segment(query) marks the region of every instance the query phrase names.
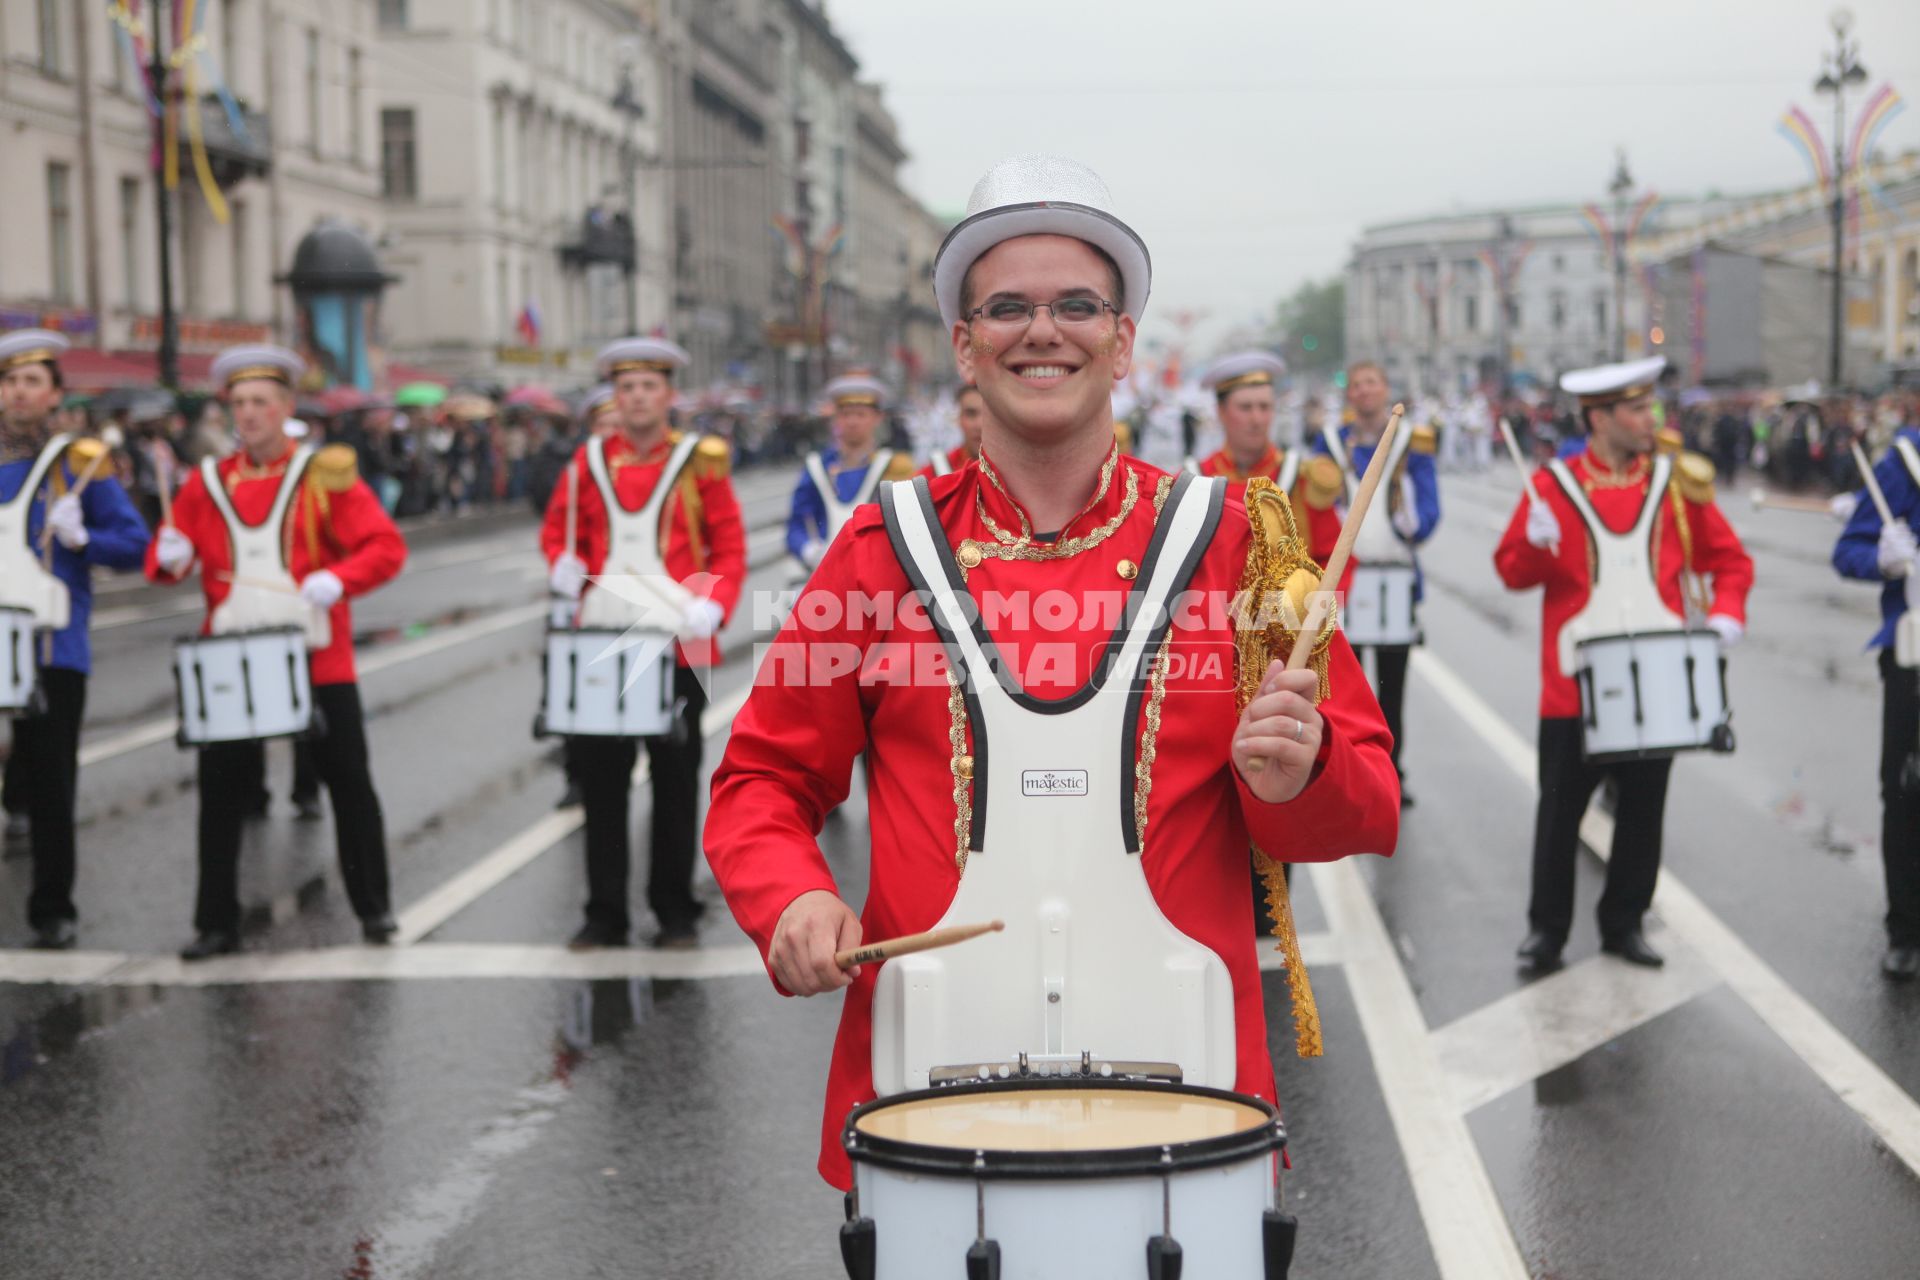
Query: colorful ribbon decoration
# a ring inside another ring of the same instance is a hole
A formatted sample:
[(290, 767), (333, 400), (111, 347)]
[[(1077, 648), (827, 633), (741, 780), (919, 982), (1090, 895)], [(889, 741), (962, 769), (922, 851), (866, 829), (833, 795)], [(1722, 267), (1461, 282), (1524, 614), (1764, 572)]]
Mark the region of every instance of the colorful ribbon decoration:
[[(209, 44), (203, 30), (206, 11), (197, 0), (177, 0), (175, 15), (176, 48), (166, 57), (167, 75), (178, 75), (182, 82), (182, 104), (166, 100), (165, 84), (147, 84), (148, 110), (162, 119), (162, 149), (159, 164), (166, 189), (178, 189), (180, 164), (179, 147), (182, 106), (195, 175), (210, 212), (221, 225), (229, 221), (228, 206), (214, 176), (204, 134), (202, 90), (202, 75), (208, 79), (235, 134), (245, 138), (244, 117), (220, 75), (209, 65)], [(111, 0), (107, 9), (119, 43), (143, 83), (147, 83), (146, 50), (146, 25), (131, 12), (125, 0)]]

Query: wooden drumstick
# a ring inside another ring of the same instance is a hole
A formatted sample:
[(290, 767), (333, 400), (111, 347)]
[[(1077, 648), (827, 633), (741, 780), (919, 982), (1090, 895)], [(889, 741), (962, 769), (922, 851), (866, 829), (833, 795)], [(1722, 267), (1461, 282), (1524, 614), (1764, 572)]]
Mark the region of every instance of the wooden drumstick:
[(1510, 422), (1502, 416), (1498, 421), (1500, 431), (1510, 456), (1521, 476), (1524, 492), (1530, 502), (1537, 502), (1539, 497), (1532, 483), (1532, 476), (1527, 466)]
[(1854, 459), (1861, 474), (1866, 488), (1884, 525), (1891, 526), (1894, 522), (1894, 517), (1865, 451), (1856, 438), (1851, 446)]
[(993, 932), (1004, 931), (1004, 921), (996, 920), (983, 924), (951, 927), (898, 937), (835, 952), (835, 963), (843, 970), (859, 965), (876, 962), (894, 957), (953, 945)]
[(155, 455), (158, 497), (161, 515), (161, 526), (166, 527), (173, 525), (171, 488), (172, 468), (172, 449), (163, 442)]
[(579, 485), (578, 466), (570, 464), (567, 469), (567, 503), (565, 537), (565, 543), (568, 555), (577, 558), (578, 489)]
[[(95, 477), (102, 462), (107, 458), (109, 450), (93, 441), (76, 442), (74, 446), (69, 446), (69, 452), (86, 452), (77, 448), (82, 443), (93, 444), (97, 449), (85, 469), (76, 479), (75, 486), (69, 493), (77, 499), (83, 495), (87, 487)], [(50, 526), (43, 528), (41, 543), (43, 554), (49, 555), (54, 537), (53, 531)]]
[[(1363, 475), (1321, 579), (1321, 590), (1314, 593), (1307, 613), (1284, 668), (1290, 671), (1305, 668), (1320, 631), (1324, 627), (1332, 600), (1351, 554), (1352, 546), (1386, 470), (1386, 460), (1404, 414), (1404, 404), (1396, 404)], [(1266, 765), (1266, 757), (1248, 757), (1247, 767), (1250, 772), (1260, 772)]]
[(296, 596), (300, 595), (299, 588), (272, 580), (240, 575), (225, 570), (214, 573), (215, 579), (232, 585)]

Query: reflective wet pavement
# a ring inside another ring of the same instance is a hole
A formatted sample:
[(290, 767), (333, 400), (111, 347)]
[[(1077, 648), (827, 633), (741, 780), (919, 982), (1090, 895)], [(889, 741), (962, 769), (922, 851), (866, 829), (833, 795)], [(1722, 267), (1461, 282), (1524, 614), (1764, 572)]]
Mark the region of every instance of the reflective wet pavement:
[[(332, 869), (328, 823), (300, 824), (286, 811), (286, 752), (274, 751), (276, 812), (248, 833), (256, 951), (306, 965), (292, 980), (257, 963), (212, 986), (191, 986), (165, 957), (184, 938), (192, 885), (190, 759), (166, 744), (129, 748), (88, 767), (82, 786), (82, 955), (57, 973), (0, 950), (0, 1276), (837, 1277), (840, 1198), (814, 1176), (820, 1094), (837, 1002), (783, 1000), (738, 957), (745, 940), (715, 903), (697, 956), (683, 963), (637, 947), (592, 970), (560, 950), (583, 896), (577, 833), (451, 902), (404, 977), (377, 977), (380, 955), (361, 951)], [(1901, 1276), (1920, 1258), (1920, 1180), (1861, 1112), (1770, 1027), (1681, 919), (1660, 938), (1695, 984), (1645, 1018), (1595, 999), (1519, 1044), (1486, 1033), (1530, 986), (1508, 959), (1522, 929), (1531, 792), (1486, 734), (1416, 663), (1407, 762), (1416, 796), (1398, 857), (1354, 864), (1412, 1001), (1395, 1024), (1374, 953), (1313, 875), (1296, 880), (1329, 1054), (1294, 1059), (1283, 974), (1267, 973), (1268, 1011), (1295, 1166), (1286, 1190), (1303, 1223), (1295, 1276), (1484, 1279), (1461, 1268), (1436, 1208), (1477, 1177), (1525, 1275), (1560, 1278)], [(1877, 810), (1871, 775), (1879, 688), (1856, 649), (1872, 605), (1832, 587), (1807, 547), (1830, 530), (1793, 513), (1732, 512), (1761, 549), (1751, 644), (1735, 657), (1736, 757), (1680, 762), (1668, 826), (1669, 866), (1700, 901), (1906, 1097), (1920, 1090), (1920, 993), (1879, 979)], [(505, 846), (551, 821), (560, 777), (528, 729), (537, 680), (538, 618), (499, 620), (541, 602), (531, 523), (441, 541), (359, 615), (379, 654), (454, 633), (456, 642), (363, 679), (400, 906), (426, 902)], [(1486, 557), (1508, 499), (1503, 486), (1460, 481), (1432, 559), (1427, 651), (1531, 746), (1536, 603), (1499, 592)], [(175, 618), (110, 630), (87, 742), (110, 742), (153, 714)], [(822, 838), (851, 898), (865, 888), (859, 790)], [(18, 942), (25, 866), (0, 863), (0, 941)], [(1586, 864), (1570, 963), (1602, 967), (1588, 916), (1600, 875)], [(1443, 1068), (1406, 1094), (1406, 1062), (1432, 1037)], [(1497, 1091), (1469, 1106), (1451, 1062), (1470, 1061)], [(1584, 970), (1557, 991), (1613, 989), (1637, 976)], [(1463, 1149), (1425, 1141), (1434, 1112), (1462, 1125)], [(1825, 627), (1801, 625), (1793, 601), (1835, 598)], [(761, 482), (754, 524), (772, 520), (786, 480)], [(716, 678), (716, 705), (744, 686), (745, 660)]]

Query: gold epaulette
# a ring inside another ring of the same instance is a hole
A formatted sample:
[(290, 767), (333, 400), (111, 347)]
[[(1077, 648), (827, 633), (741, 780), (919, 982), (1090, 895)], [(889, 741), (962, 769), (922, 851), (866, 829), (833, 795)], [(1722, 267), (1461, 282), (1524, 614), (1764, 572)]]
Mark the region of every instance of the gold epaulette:
[(358, 479), (357, 455), (352, 447), (343, 443), (327, 444), (317, 450), (307, 467), (306, 475), (309, 482), (321, 490), (330, 493), (342, 493), (352, 488)]
[(1677, 457), (1671, 482), (1686, 500), (1697, 505), (1711, 504), (1715, 499), (1715, 484), (1716, 470), (1711, 460), (1702, 454), (1682, 451)]
[(698, 480), (706, 480), (729, 475), (731, 463), (731, 447), (727, 441), (717, 436), (703, 435), (695, 446), (691, 459), (691, 466)]
[(1437, 452), (1437, 434), (1430, 424), (1416, 424), (1410, 430), (1408, 447), (1410, 452), (1431, 455)]
[(1304, 493), (1306, 504), (1316, 510), (1325, 510), (1331, 507), (1344, 495), (1345, 483), (1340, 466), (1328, 454), (1316, 454), (1304, 463), (1301, 473), (1305, 488)]
[(1656, 453), (1679, 454), (1684, 451), (1684, 437), (1678, 429), (1669, 425), (1656, 430), (1655, 441)]
[(1130, 425), (1124, 421), (1115, 421), (1115, 436), (1119, 451), (1123, 455), (1131, 455), (1133, 446), (1133, 433)]
[(903, 450), (892, 454), (881, 479), (891, 481), (910, 480), (917, 469), (911, 454)]
[[(1287, 497), (1264, 476), (1248, 480), (1245, 499), (1252, 535), (1241, 586), (1241, 614), (1236, 639), (1239, 664), (1236, 704), (1242, 711), (1254, 697), (1271, 661), (1289, 656), (1297, 637), (1286, 621), (1304, 619), (1308, 596), (1320, 585), (1321, 569), (1309, 557)], [(1317, 1057), (1325, 1050), (1320, 1020), (1299, 943), (1283, 866), (1255, 847), (1250, 851), (1254, 868), (1261, 875), (1279, 949), (1286, 958), (1298, 1056)], [(1318, 676), (1320, 701), (1329, 695), (1328, 648), (1336, 629), (1331, 615), (1308, 661)]]

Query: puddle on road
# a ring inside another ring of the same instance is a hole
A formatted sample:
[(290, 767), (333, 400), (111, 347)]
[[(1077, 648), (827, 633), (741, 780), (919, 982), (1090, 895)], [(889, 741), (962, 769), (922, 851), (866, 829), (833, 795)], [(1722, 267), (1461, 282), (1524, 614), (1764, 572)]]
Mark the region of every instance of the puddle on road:
[(64, 1000), (36, 1016), (18, 1020), (0, 1049), (0, 1087), (12, 1086), (101, 1031), (125, 1019), (151, 1012), (165, 1001), (165, 988), (154, 986), (117, 986), (90, 989)]

